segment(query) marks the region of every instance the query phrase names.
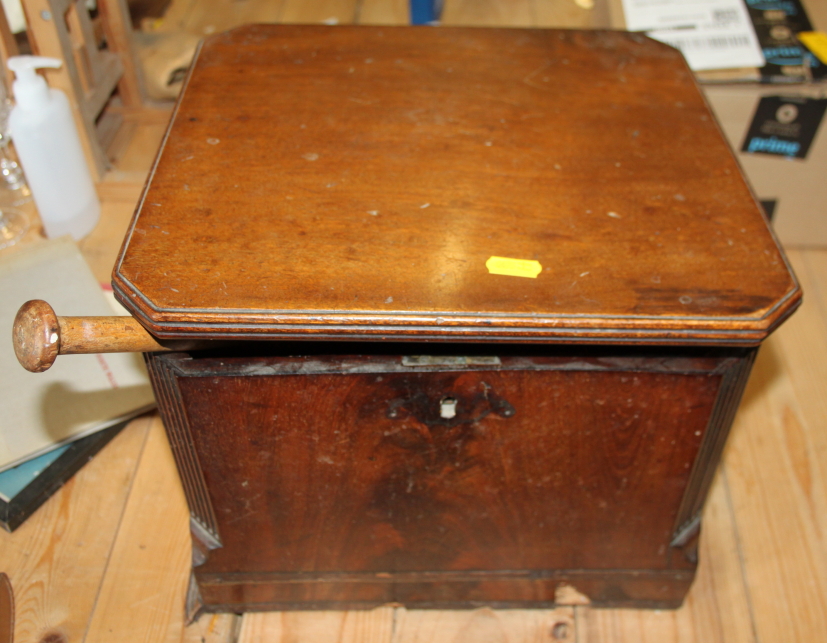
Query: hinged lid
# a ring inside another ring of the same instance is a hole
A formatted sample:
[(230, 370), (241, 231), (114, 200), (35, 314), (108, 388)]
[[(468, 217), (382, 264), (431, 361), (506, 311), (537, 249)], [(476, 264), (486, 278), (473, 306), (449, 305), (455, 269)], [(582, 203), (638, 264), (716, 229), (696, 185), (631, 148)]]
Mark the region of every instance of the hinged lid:
[[(793, 311), (800, 299), (799, 288), (685, 62), (677, 51), (633, 33), (542, 30), (289, 26), (249, 26), (207, 39), (200, 49), (115, 268), (113, 284), (120, 299), (154, 334), (166, 338), (190, 336), (331, 339), (586, 341), (655, 343), (756, 344)], [(539, 262), (538, 277), (491, 274), (491, 256)]]

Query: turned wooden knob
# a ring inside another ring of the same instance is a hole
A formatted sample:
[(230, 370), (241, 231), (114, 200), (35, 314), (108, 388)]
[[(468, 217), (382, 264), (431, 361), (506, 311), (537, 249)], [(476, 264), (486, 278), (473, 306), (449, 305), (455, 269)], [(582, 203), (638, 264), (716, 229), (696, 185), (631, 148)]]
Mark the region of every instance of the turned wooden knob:
[(16, 356), (21, 365), (27, 370), (33, 372), (42, 372), (48, 369), (54, 362), (59, 352), (60, 338), (60, 328), (57, 316), (49, 304), (41, 300), (32, 300), (24, 304), (19, 310), (15, 318), (13, 328), (13, 343)]
[(176, 350), (185, 350), (194, 346), (194, 342), (170, 342), (162, 344), (131, 316), (83, 317), (59, 317), (47, 302), (40, 300), (33, 300), (24, 304), (17, 313), (13, 328), (13, 340), (15, 353), (20, 364), (27, 370), (33, 372), (43, 372), (51, 366), (59, 354), (75, 354), (127, 352), (150, 352)]

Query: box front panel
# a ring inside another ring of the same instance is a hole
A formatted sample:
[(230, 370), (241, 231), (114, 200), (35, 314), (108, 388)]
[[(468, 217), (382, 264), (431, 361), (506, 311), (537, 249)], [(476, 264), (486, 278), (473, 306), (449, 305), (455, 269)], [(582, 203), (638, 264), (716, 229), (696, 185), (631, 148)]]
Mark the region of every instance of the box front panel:
[(614, 365), (597, 367), (572, 360), (492, 370), (399, 369), (400, 358), (382, 358), (356, 369), (274, 357), (249, 368), (231, 360), (210, 367), (210, 375), (192, 373), (177, 380), (223, 547), (213, 551), (199, 573), (250, 573), (399, 572), (587, 569), (688, 569), (692, 566), (670, 549), (679, 507), (721, 383), (721, 375), (713, 370), (684, 372), (662, 369), (627, 371)]

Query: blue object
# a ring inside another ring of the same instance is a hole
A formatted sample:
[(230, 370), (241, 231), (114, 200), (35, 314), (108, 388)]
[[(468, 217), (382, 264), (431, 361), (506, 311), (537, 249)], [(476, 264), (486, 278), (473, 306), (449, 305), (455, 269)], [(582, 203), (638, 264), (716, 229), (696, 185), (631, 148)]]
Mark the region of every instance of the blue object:
[(429, 24), (438, 20), (441, 12), (442, 0), (410, 0), (410, 16), (412, 25), (418, 25)]
[(69, 448), (68, 443), (40, 456), (27, 461), (15, 467), (0, 473), (0, 495), (11, 500), (34, 480), (44, 470)]

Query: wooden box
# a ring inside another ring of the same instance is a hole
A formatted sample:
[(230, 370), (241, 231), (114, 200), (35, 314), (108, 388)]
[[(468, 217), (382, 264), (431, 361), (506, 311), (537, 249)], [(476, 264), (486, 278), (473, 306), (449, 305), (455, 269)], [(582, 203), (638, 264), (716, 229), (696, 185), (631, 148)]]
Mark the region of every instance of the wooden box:
[(153, 335), (163, 340), (215, 340), (208, 350), (148, 354), (147, 361), (192, 513), (194, 552), (191, 609), (229, 610), (369, 607), (391, 602), (417, 607), (548, 605), (568, 585), (598, 605), (679, 606), (694, 576), (701, 509), (758, 346), (800, 303), (801, 291), (680, 53), (638, 35), (610, 32), (480, 29), (251, 26), (209, 38), (200, 48), (112, 276), (117, 296)]

